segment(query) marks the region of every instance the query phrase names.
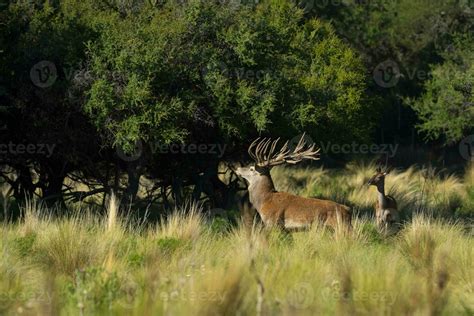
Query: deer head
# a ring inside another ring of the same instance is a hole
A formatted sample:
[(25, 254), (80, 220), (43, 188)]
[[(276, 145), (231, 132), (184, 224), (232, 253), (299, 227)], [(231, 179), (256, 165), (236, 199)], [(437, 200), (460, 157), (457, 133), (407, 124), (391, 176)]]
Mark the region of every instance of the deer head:
[(276, 149), (280, 138), (272, 141), (270, 138), (257, 139), (252, 142), (248, 149), (248, 153), (255, 163), (246, 167), (239, 167), (236, 171), (237, 174), (247, 180), (251, 186), (261, 180), (269, 178), (271, 168), (275, 166), (287, 163), (290, 164), (296, 164), (306, 159), (315, 160), (319, 160), (319, 153), (320, 149), (315, 147), (315, 143), (308, 147), (304, 139), (305, 134), (303, 134), (297, 145), (293, 150), (289, 148), (289, 142), (287, 141), (276, 153)]
[(380, 186), (378, 185), (384, 184), (385, 176), (389, 174), (391, 170), (392, 169), (385, 168), (383, 171), (382, 168), (378, 167), (376, 170), (376, 171), (375, 175), (372, 176), (367, 183), (369, 185)]

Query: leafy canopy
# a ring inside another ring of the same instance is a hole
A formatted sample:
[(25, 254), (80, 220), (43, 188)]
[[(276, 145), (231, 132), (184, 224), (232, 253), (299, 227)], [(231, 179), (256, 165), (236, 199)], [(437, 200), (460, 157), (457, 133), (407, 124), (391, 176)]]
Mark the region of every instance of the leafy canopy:
[(199, 123), (196, 113), (207, 113), (210, 117), (210, 125), (226, 139), (244, 139), (257, 132), (267, 132), (286, 136), (305, 129), (316, 139), (347, 141), (367, 139), (371, 126), (369, 117), (373, 115), (370, 104), (363, 99), (366, 87), (364, 67), (359, 57), (336, 36), (331, 26), (316, 19), (305, 20), (302, 11), (289, 1), (271, 1), (255, 6), (241, 5), (236, 7), (207, 1), (191, 1), (183, 5), (169, 4), (124, 16), (118, 14), (103, 19), (97, 26), (100, 31), (99, 39), (88, 45), (87, 52), (92, 79), (84, 108), (96, 126), (115, 145), (131, 149), (137, 140), (156, 141), (167, 143), (184, 140), (194, 133)]
[(411, 100), (412, 106), (417, 113), (421, 121), (419, 125), (420, 130), (425, 133), (428, 139), (436, 139), (443, 138), (446, 144), (450, 144), (459, 141), (469, 132), (473, 130), (474, 114), (474, 56), (473, 52), (474, 44), (472, 40), (458, 40), (453, 49), (445, 54), (445, 62), (432, 68), (432, 78), (425, 83), (425, 91), (421, 97), (415, 100)]

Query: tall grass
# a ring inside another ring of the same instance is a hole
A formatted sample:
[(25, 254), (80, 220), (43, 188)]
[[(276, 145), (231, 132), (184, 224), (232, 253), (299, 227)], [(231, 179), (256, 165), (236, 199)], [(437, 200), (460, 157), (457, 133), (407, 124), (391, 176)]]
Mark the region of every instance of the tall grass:
[[(445, 175), (433, 169), (412, 167), (402, 171), (394, 169), (386, 178), (386, 193), (395, 197), (404, 216), (408, 218), (415, 213), (430, 213), (437, 217), (452, 217), (460, 215), (474, 217), (474, 174), (474, 168), (472, 164), (466, 171), (464, 179), (454, 175)], [(333, 171), (318, 169), (276, 168), (273, 172), (273, 178), (278, 190), (287, 191), (305, 196), (332, 199), (352, 206), (364, 213), (372, 212), (376, 199), (376, 188), (364, 185), (375, 172), (376, 166), (372, 163), (358, 163), (349, 163), (344, 170)]]
[(83, 315), (98, 314), (150, 315), (195, 313), (205, 315), (240, 314), (281, 314), (285, 315), (342, 314), (470, 314), (474, 309), (474, 241), (460, 224), (450, 223), (424, 216), (415, 216), (397, 236), (387, 239), (374, 235), (378, 232), (366, 228), (372, 224), (362, 218), (354, 221), (354, 232), (352, 236), (337, 236), (319, 227), (289, 236), (277, 231), (264, 229), (257, 224), (249, 228), (240, 225), (225, 234), (214, 233), (195, 205), (188, 205), (187, 209), (180, 209), (157, 226), (134, 230), (118, 219), (111, 225), (111, 214), (106, 221), (87, 214), (60, 219), (29, 214), (29, 220), (13, 225), (3, 225), (0, 243), (0, 312), (7, 313)]
[[(449, 208), (465, 204), (474, 178), (471, 166), (463, 178), (436, 174), (413, 168), (403, 171), (394, 171), (387, 179), (387, 187), (400, 202), (404, 210), (413, 212), (397, 235), (386, 238), (376, 230), (369, 215), (354, 218), (352, 235), (333, 233), (315, 225), (310, 230), (289, 235), (264, 228), (248, 216), (230, 229), (216, 231), (211, 220), (204, 218), (198, 205), (190, 203), (178, 209), (155, 225), (142, 225), (120, 215), (118, 201), (113, 197), (109, 198), (106, 217), (95, 215), (85, 206), (78, 206), (72, 215), (60, 218), (48, 215), (53, 212), (35, 200), (29, 200), (22, 209), (23, 217), (19, 222), (0, 224), (0, 314), (52, 315), (221, 315), (225, 314), (262, 315), (304, 315), (327, 314), (349, 315), (388, 314), (445, 315), (460, 314), (471, 315), (474, 311), (474, 244), (472, 232), (466, 229), (465, 222), (454, 222), (432, 214), (454, 211)], [(275, 169), (274, 175), (276, 188), (308, 196), (334, 197), (370, 214), (375, 192), (362, 185), (372, 172), (373, 166), (349, 165), (345, 171)]]

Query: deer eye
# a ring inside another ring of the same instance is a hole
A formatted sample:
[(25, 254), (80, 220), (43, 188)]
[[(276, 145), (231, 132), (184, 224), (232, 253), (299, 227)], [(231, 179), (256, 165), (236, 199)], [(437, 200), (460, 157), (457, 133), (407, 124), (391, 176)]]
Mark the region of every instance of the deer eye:
[(255, 167), (251, 166), (253, 167), (250, 167), (250, 170), (253, 171), (255, 170)]

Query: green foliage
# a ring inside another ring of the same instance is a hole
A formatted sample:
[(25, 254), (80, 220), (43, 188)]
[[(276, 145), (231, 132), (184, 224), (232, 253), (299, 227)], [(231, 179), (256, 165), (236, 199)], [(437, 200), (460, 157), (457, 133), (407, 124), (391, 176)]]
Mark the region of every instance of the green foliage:
[(176, 250), (186, 245), (188, 243), (185, 241), (181, 240), (177, 238), (169, 237), (164, 237), (166, 238), (161, 238), (156, 241), (158, 247), (164, 254), (169, 255), (173, 254)]
[(182, 6), (170, 4), (155, 10), (145, 10), (126, 18), (115, 17), (101, 24), (99, 40), (88, 45), (87, 53), (93, 78), (84, 109), (101, 131), (111, 137), (113, 144), (130, 150), (137, 140), (165, 142), (182, 141), (193, 132), (191, 126), (196, 125), (195, 114), (198, 109), (203, 109), (212, 116), (223, 137), (240, 138), (254, 130), (276, 132), (289, 135), (295, 131), (307, 129), (314, 136), (323, 139), (340, 139), (344, 134), (359, 139), (366, 138), (372, 124), (359, 124), (360, 120), (371, 115), (371, 105), (364, 101), (365, 81), (363, 65), (357, 55), (336, 36), (330, 25), (316, 20), (304, 21), (301, 11), (288, 2), (267, 2), (255, 7), (244, 5), (234, 8), (205, 1), (192, 1)]
[[(90, 90), (86, 92), (89, 97), (84, 109), (101, 131), (113, 134), (114, 145), (119, 145), (128, 150), (127, 145), (134, 145), (136, 141), (142, 139), (147, 140), (151, 138), (161, 142), (179, 141), (185, 133), (182, 120), (190, 115), (193, 108), (192, 103), (184, 104), (180, 97), (180, 93), (175, 94), (162, 88), (170, 83), (158, 79), (166, 78), (170, 71), (165, 71), (169, 62), (166, 58), (172, 58), (164, 45), (167, 36), (173, 35), (164, 33), (150, 21), (135, 19), (123, 20), (118, 18), (113, 24), (106, 24), (99, 40), (88, 47), (91, 58), (91, 73), (94, 78)], [(162, 19), (161, 26), (165, 23)]]
[(117, 252), (118, 256), (121, 256), (127, 258), (127, 262), (130, 266), (135, 267), (142, 266), (145, 261), (145, 257), (139, 245), (138, 239), (134, 238), (126, 238), (121, 241), (117, 246)]
[(143, 264), (145, 260), (145, 256), (142, 254), (134, 252), (133, 252), (128, 255), (128, 262), (130, 266), (134, 267), (143, 265)]
[(372, 67), (387, 58), (391, 58), (402, 64), (402, 71), (414, 68), (427, 70), (429, 64), (439, 61), (438, 55), (450, 47), (457, 33), (463, 33), (468, 34), (472, 29), (472, 9), (468, 1), (449, 0), (445, 1), (410, 0), (400, 0), (396, 1), (369, 1), (363, 2), (351, 1), (340, 3), (328, 3), (315, 10), (313, 15), (331, 20), (338, 33), (349, 40), (353, 45), (367, 57), (367, 61)]
[[(472, 34), (474, 30), (472, 3), (468, 1), (449, 0), (445, 1), (410, 0), (384, 1), (330, 1), (322, 3), (308, 0), (302, 2), (313, 9), (307, 14), (331, 21), (339, 35), (347, 39), (364, 57), (368, 72), (372, 73), (379, 64), (389, 59), (395, 61), (399, 67), (400, 75), (399, 81), (395, 86), (388, 89), (381, 89), (374, 80), (369, 88), (369, 93), (384, 112), (380, 127), (385, 135), (401, 142), (412, 140), (412, 128), (418, 121), (416, 115), (418, 115), (422, 122), (418, 129), (429, 134), (431, 140), (444, 132), (442, 125), (445, 121), (449, 127), (446, 130), (448, 142), (458, 138), (460, 133), (472, 119), (472, 114), (460, 117), (456, 114), (463, 110), (459, 106), (459, 96), (453, 96), (453, 80), (461, 84), (466, 82), (469, 77), (468, 72), (459, 72), (459, 67), (447, 65), (437, 67), (443, 63), (445, 53), (458, 48), (454, 45), (459, 34)], [(408, 98), (419, 97), (424, 87), (437, 91), (426, 92), (414, 109), (409, 107), (415, 103), (407, 102)], [(444, 95), (453, 100), (454, 105), (449, 105), (441, 100), (437, 106), (437, 98)], [(434, 78), (429, 80), (430, 69), (432, 69)], [(472, 47), (466, 51), (472, 53)], [(434, 122), (430, 122), (432, 115)], [(397, 115), (400, 119), (394, 120)], [(436, 81), (438, 87), (434, 87)]]
[(456, 217), (465, 218), (473, 218), (474, 216), (474, 186), (473, 188), (472, 186), (467, 188), (466, 192), (466, 196), (462, 201), (462, 205), (456, 210), (455, 215)]
[(385, 242), (384, 237), (380, 231), (376, 226), (375, 223), (369, 222), (364, 222), (362, 226), (361, 232), (367, 239), (370, 243), (379, 244)]
[(27, 257), (31, 255), (32, 255), (32, 249), (34, 244), (36, 240), (37, 235), (34, 233), (30, 233), (24, 236), (22, 236), (16, 237), (13, 241), (14, 246), (17, 250), (20, 256), (23, 257)]
[[(177, 191), (201, 196), (205, 192), (217, 192), (216, 167), (220, 160), (233, 160), (250, 139), (259, 134), (291, 138), (305, 130), (316, 141), (334, 143), (369, 142), (374, 140), (372, 132), (377, 125), (389, 133), (382, 142), (403, 140), (399, 133), (411, 138), (415, 121), (429, 139), (442, 138), (450, 144), (472, 130), (472, 40), (466, 37), (472, 33), (472, 11), (467, 1), (447, 0), (427, 4), (426, 0), (311, 2), (313, 10), (309, 13), (291, 1), (192, 1), (88, 0), (83, 1), (65, 0), (61, 1), (10, 1), (0, 8), (0, 112), (0, 128), (6, 127), (6, 132), (0, 135), (0, 143), (56, 144), (53, 156), (2, 154), (0, 160), (19, 173), (14, 186), (14, 195), (18, 199), (39, 189), (45, 197), (63, 196), (63, 180), (72, 174), (79, 175), (84, 182), (104, 187), (110, 185), (110, 168), (114, 165), (119, 172), (129, 172), (126, 194), (133, 200), (140, 175), (145, 174), (163, 185), (162, 193), (171, 188), (178, 201), (183, 198)], [(176, 155), (171, 160), (166, 154), (158, 153), (151, 157), (148, 145), (143, 147), (143, 158), (135, 171), (129, 164), (116, 159), (115, 146), (131, 152), (140, 140), (145, 145), (180, 143), (225, 143), (229, 146), (224, 157), (194, 156)], [(375, 66), (388, 58), (397, 61), (403, 75), (396, 87), (386, 90), (376, 86), (370, 75)], [(32, 66), (42, 60), (53, 62), (59, 75), (53, 85), (43, 88), (34, 85), (30, 73)], [(427, 81), (411, 77), (415, 72), (431, 70), (433, 77)], [(29, 171), (33, 165), (39, 180), (32, 178)], [(217, 196), (213, 204), (224, 204)], [(414, 108), (403, 107), (400, 100)], [(380, 120), (382, 110), (386, 117)]]
[[(86, 24), (81, 16), (83, 4), (71, 5), (71, 1), (32, 1), (8, 1), (8, 6), (0, 9), (0, 46), (0, 85), (3, 92), (0, 98), (0, 106), (6, 107), (6, 115), (0, 116), (0, 144), (12, 143), (25, 145), (38, 144), (55, 146), (51, 156), (38, 152), (21, 154), (12, 152), (2, 153), (0, 159), (2, 165), (8, 164), (24, 175), (19, 176), (13, 186), (15, 197), (19, 200), (32, 193), (37, 187), (41, 187), (44, 196), (50, 196), (49, 202), (53, 203), (61, 199), (61, 188), (65, 175), (79, 163), (85, 167), (89, 158), (82, 159), (87, 156), (92, 160), (98, 155), (94, 146), (95, 140), (93, 127), (88, 123), (79, 105), (81, 99), (75, 96), (70, 89), (76, 74), (84, 69), (85, 53), (85, 43), (95, 38), (96, 34), (92, 29), (93, 24), (90, 19)], [(29, 174), (29, 169), (33, 164), (40, 178), (34, 181)], [(38, 84), (41, 78), (46, 79), (46, 87)]]
[(89, 267), (84, 270), (79, 270), (75, 272), (74, 279), (66, 286), (68, 299), (80, 310), (90, 311), (97, 310), (105, 310), (110, 309), (111, 304), (120, 296), (120, 281), (116, 273), (111, 273), (106, 271), (102, 268), (93, 267)]
[(444, 54), (446, 60), (443, 64), (432, 66), (432, 78), (426, 82), (424, 94), (418, 99), (412, 101), (412, 106), (417, 113), (421, 121), (419, 125), (420, 130), (426, 134), (427, 138), (432, 139), (436, 139), (443, 138), (445, 143), (450, 144), (461, 140), (466, 134), (474, 130), (474, 53), (473, 55), (474, 44), (473, 40), (457, 41), (452, 51)]
[(228, 219), (220, 217), (215, 217), (217, 218), (213, 218), (211, 223), (210, 228), (211, 232), (215, 233), (216, 234), (221, 234), (228, 233), (230, 230), (232, 226)]

